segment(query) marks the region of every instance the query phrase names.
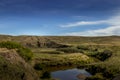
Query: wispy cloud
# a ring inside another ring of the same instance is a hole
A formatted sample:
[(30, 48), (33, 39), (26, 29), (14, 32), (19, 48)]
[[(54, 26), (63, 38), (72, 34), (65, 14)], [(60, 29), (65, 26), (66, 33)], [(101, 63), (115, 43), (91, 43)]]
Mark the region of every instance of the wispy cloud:
[(102, 21), (82, 21), (73, 23), (69, 23), (64, 25), (60, 25), (60, 27), (73, 27), (85, 25), (93, 25), (100, 24), (107, 23), (106, 19), (104, 22), (104, 20)]
[(70, 23), (65, 24), (61, 25), (60, 26), (60, 27), (67, 28), (74, 27), (78, 27), (86, 25), (94, 25), (103, 24), (116, 25), (120, 25), (120, 14), (116, 15), (118, 16), (114, 16), (110, 18), (105, 20), (93, 21), (81, 21)]
[(83, 21), (70, 24), (61, 26), (62, 27), (74, 27), (84, 25), (89, 25), (102, 24), (106, 24), (111, 25), (105, 28), (93, 30), (88, 30), (80, 32), (76, 32), (66, 33), (65, 35), (81, 36), (103, 36), (116, 35), (120, 35), (120, 14), (115, 16), (114, 16), (106, 20), (96, 21), (89, 21), (83, 22)]
[(77, 36), (105, 36), (116, 35), (120, 35), (120, 26), (112, 26), (102, 29), (94, 30), (90, 30), (81, 32), (77, 32), (67, 33), (64, 35)]

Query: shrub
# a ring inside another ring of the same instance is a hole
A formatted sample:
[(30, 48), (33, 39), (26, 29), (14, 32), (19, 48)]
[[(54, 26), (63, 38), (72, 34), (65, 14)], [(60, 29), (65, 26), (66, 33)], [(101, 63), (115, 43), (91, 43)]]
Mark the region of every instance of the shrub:
[(91, 51), (84, 53), (89, 56), (96, 57), (97, 54), (98, 56), (98, 52), (96, 51)]
[(26, 48), (21, 48), (17, 50), (17, 51), (21, 57), (22, 57), (27, 61), (31, 60), (33, 56), (33, 54), (30, 49)]
[(7, 41), (2, 41), (4, 42), (0, 42), (0, 47), (2, 48), (15, 49), (23, 47), (19, 44), (15, 42)]
[(44, 79), (46, 79), (49, 78), (47, 79), (51, 78), (50, 72), (46, 71), (45, 71), (42, 76), (41, 78)]
[(43, 70), (44, 66), (42, 64), (38, 63), (37, 62), (34, 66), (34, 69), (37, 70)]
[(86, 55), (97, 58), (98, 59), (102, 61), (104, 61), (110, 57), (112, 56), (112, 52), (109, 50), (105, 50), (101, 52), (94, 50), (96, 51), (90, 51), (86, 53)]
[(84, 80), (105, 80), (107, 79), (103, 77), (102, 74), (98, 73), (96, 75), (89, 77), (88, 77)]
[(21, 45), (19, 43), (8, 41), (2, 41), (4, 42), (0, 42), (0, 47), (3, 48), (13, 49), (17, 49), (18, 54), (27, 61), (31, 59), (32, 59), (33, 54), (30, 49), (26, 48), (25, 48)]
[(112, 56), (112, 52), (108, 50), (104, 50), (103, 52), (99, 52), (96, 56), (96, 58), (97, 58), (102, 61), (106, 60), (107, 59)]
[(41, 51), (41, 53), (45, 53), (52, 54), (62, 54), (64, 52), (58, 51)]
[[(114, 74), (106, 68), (98, 65), (93, 65), (89, 66), (86, 70), (86, 71), (90, 72), (93, 76), (87, 78), (86, 80), (103, 80), (109, 79), (107, 80), (111, 79), (110, 80), (114, 77)], [(107, 79), (105, 79), (105, 78), (106, 78)]]
[(90, 49), (86, 46), (80, 45), (76, 47), (78, 48), (77, 49), (85, 50), (89, 50)]
[(81, 51), (75, 48), (58, 48), (57, 51), (61, 51), (67, 53), (77, 53)]
[(105, 68), (103, 68), (99, 66), (95, 65), (92, 65), (90, 66), (85, 70), (91, 73), (93, 75), (95, 75), (97, 73), (102, 73), (100, 72), (105, 71)]

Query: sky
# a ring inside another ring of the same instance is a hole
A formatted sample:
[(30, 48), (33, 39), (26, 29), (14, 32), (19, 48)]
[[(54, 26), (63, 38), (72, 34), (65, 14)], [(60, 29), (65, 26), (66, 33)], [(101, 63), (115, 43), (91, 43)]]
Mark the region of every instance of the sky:
[(120, 0), (0, 0), (0, 34), (13, 35), (29, 35), (48, 36), (107, 36), (116, 35), (120, 36)]

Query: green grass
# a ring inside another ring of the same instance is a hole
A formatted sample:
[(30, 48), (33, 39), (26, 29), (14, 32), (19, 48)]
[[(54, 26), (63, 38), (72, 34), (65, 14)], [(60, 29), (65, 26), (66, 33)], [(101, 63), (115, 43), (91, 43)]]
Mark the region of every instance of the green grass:
[[(58, 36), (60, 37), (54, 36), (41, 36), (43, 37), (35, 36), (14, 36), (16, 37), (11, 36), (7, 36), (1, 35), (3, 36), (0, 36), (0, 47), (3, 48), (14, 49), (18, 50), (18, 54), (27, 61), (31, 59), (33, 64), (36, 64), (41, 70), (43, 65), (49, 66), (53, 66), (72, 65), (80, 65), (87, 64), (96, 66), (96, 65), (106, 69), (106, 71), (110, 72), (111, 73), (115, 76), (118, 74), (120, 74), (120, 38), (119, 36), (115, 36), (97, 37), (82, 37), (76, 36), (78, 37), (68, 36)], [(101, 56), (101, 52), (105, 52), (103, 51), (108, 50), (112, 51), (112, 55), (108, 58), (104, 60), (101, 60), (101, 57), (104, 57), (103, 53)], [(51, 50), (51, 46), (58, 47), (56, 46), (60, 46), (56, 44), (62, 44), (69, 45), (69, 48), (52, 48)], [(43, 43), (41, 44), (46, 44), (47, 46), (42, 46), (46, 48), (39, 48), (40, 44), (41, 45), (40, 43), (38, 47), (38, 42)], [(102, 74), (97, 73), (99, 74), (94, 75), (94, 78), (96, 78), (96, 76), (100, 78), (102, 78), (104, 77), (100, 75)], [(0, 60), (2, 61), (2, 59), (4, 64), (7, 61), (3, 61), (5, 60), (1, 58)], [(32, 49), (32, 52), (27, 48), (24, 47), (28, 47)], [(100, 56), (95, 56), (95, 55), (99, 55)], [(2, 62), (1, 63), (1, 65), (3, 65)], [(3, 42), (1, 42), (1, 41), (5, 41)], [(5, 42), (6, 40), (8, 42)], [(21, 44), (18, 44), (19, 42)], [(49, 48), (47, 48), (48, 45)], [(13, 42), (10, 41), (15, 41)], [(54, 44), (51, 43), (56, 43)], [(16, 43), (17, 41), (18, 43)]]
[[(98, 47), (97, 45), (98, 51), (103, 51), (107, 49), (108, 50), (112, 51), (112, 56), (107, 59), (107, 60), (99, 62), (96, 62), (94, 65), (94, 63), (90, 65), (94, 67), (94, 66), (98, 66), (95, 68), (98, 68), (99, 71), (95, 70), (95, 69), (91, 69), (91, 72), (96, 71), (95, 74), (95, 75), (88, 79), (86, 80), (95, 80), (96, 79), (96, 75), (97, 73), (101, 73), (103, 77), (105, 74), (109, 74), (108, 73), (112, 75), (108, 75), (107, 78), (107, 79), (106, 78), (105, 76), (103, 80), (113, 80), (112, 79), (112, 78), (120, 74), (120, 46), (102, 46)], [(94, 46), (95, 48), (97, 47), (95, 46)], [(100, 70), (103, 69), (105, 70)], [(107, 72), (104, 72), (105, 71)]]
[(39, 54), (35, 54), (34, 59), (35, 62), (38, 63), (43, 64), (47, 66), (53, 66), (68, 65), (77, 65), (75, 64), (79, 65), (77, 64), (81, 65), (93, 62), (94, 60), (91, 58), (85, 55), (80, 53), (68, 54), (47, 54), (41, 53)]
[(26, 60), (27, 61), (31, 60), (33, 56), (33, 54), (31, 50), (30, 49), (23, 46), (16, 42), (8, 41), (2, 41), (4, 42), (0, 42), (0, 48), (14, 49), (16, 49), (20, 56)]
[(67, 48), (59, 48), (55, 51), (61, 51), (65, 53), (80, 53), (82, 51), (78, 49), (73, 47), (69, 47)]
[(0, 48), (4, 48), (13, 49), (23, 48), (21, 47), (23, 46), (15, 42), (7, 41), (2, 41), (4, 42), (0, 42)]
[[(103, 45), (85, 45), (84, 46), (82, 45), (82, 46), (77, 47), (76, 46), (74, 48), (76, 50), (75, 48), (80, 49), (83, 53), (76, 53), (74, 52), (73, 54), (72, 52), (69, 52), (69, 54), (68, 53), (67, 54), (63, 51), (64, 53), (63, 54), (54, 54), (54, 51), (56, 51), (56, 49), (48, 49), (48, 51), (47, 51), (47, 49), (43, 49), (37, 52), (39, 52), (34, 55), (34, 59), (33, 59), (35, 63), (38, 63), (40, 65), (42, 64), (42, 65), (46, 65), (46, 66), (62, 66), (62, 65), (72, 65), (73, 63), (75, 65), (77, 64), (77, 65), (81, 65), (82, 64), (82, 65), (85, 64), (86, 65), (87, 64), (93, 65), (96, 66), (96, 65), (101, 67), (104, 68), (107, 71), (106, 73), (104, 72), (104, 74), (107, 74), (108, 71), (111, 74), (115, 77), (117, 74), (120, 74), (120, 69), (119, 66), (120, 66), (120, 60), (119, 59), (120, 59), (120, 51), (119, 50), (120, 50), (120, 47), (118, 45), (117, 46), (113, 46), (113, 45), (104, 45), (104, 46)], [(92, 80), (92, 79), (97, 79), (97, 77), (102, 79), (103, 78), (105, 80), (107, 78), (102, 75), (99, 75), (97, 71), (96, 74), (93, 77), (89, 78), (89, 80)], [(101, 60), (101, 61), (97, 60), (96, 59), (99, 59), (99, 58), (101, 59), (103, 57), (104, 58), (104, 55), (108, 55), (108, 53), (110, 51), (110, 53), (112, 52), (112, 55), (106, 58), (105, 60)], [(67, 49), (68, 51), (71, 51), (69, 48), (63, 48), (63, 49)], [(53, 52), (53, 54), (49, 54), (49, 50), (50, 52)], [(100, 74), (103, 74), (102, 70)], [(93, 55), (98, 55), (98, 57)], [(91, 58), (92, 56), (94, 56), (94, 58)], [(86, 56), (86, 58), (85, 57), (83, 58), (83, 56)], [(59, 51), (62, 51), (62, 50), (59, 50)], [(88, 56), (91, 56), (91, 57), (88, 57)], [(89, 58), (88, 60), (87, 57)], [(72, 50), (73, 52), (74, 50)], [(46, 53), (44, 53), (45, 51)], [(86, 56), (87, 54), (88, 56)], [(100, 58), (100, 56), (102, 57)], [(94, 58), (96, 58), (95, 60)], [(111, 78), (111, 76), (109, 76)], [(106, 52), (107, 49), (107, 52)], [(111, 79), (108, 79), (111, 80)], [(83, 47), (81, 48), (81, 47)], [(101, 55), (101, 54), (103, 54)], [(42, 53), (43, 52), (43, 53)], [(48, 53), (47, 53), (48, 52)], [(104, 53), (105, 52), (105, 53)], [(86, 60), (85, 60), (86, 59)]]

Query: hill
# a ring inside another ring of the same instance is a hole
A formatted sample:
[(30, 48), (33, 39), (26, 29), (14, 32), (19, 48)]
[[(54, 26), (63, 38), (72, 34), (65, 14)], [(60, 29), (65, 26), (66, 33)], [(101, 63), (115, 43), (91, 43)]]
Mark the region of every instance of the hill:
[(25, 46), (34, 48), (45, 47), (45, 48), (48, 47), (48, 48), (50, 47), (54, 48), (61, 47), (66, 47), (68, 45), (75, 45), (79, 44), (90, 45), (120, 45), (120, 36), (110, 36), (94, 37), (88, 37), (72, 36), (14, 36), (4, 35), (0, 35), (0, 41), (12, 41), (17, 42)]

